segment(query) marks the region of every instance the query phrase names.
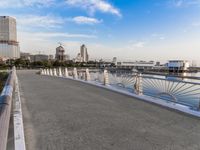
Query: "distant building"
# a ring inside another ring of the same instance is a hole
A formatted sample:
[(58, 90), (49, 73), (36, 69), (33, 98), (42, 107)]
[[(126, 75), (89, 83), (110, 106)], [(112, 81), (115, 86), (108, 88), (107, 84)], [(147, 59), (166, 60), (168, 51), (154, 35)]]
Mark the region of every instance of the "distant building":
[(37, 54), (35, 55), (34, 56), (34, 62), (38, 61), (42, 61), (50, 59), (49, 58), (49, 56), (44, 54)]
[(30, 60), (30, 53), (26, 53), (22, 52), (20, 54), (20, 58), (26, 60)]
[(155, 66), (160, 66), (161, 65), (160, 62), (156, 62)]
[(54, 60), (54, 56), (53, 55), (49, 55), (48, 58), (50, 60)]
[(70, 60), (70, 55), (66, 55), (66, 60)]
[(17, 41), (16, 21), (14, 18), (7, 16), (0, 16), (0, 56), (1, 58), (14, 59), (20, 58), (20, 52), (19, 43)]
[(140, 70), (147, 69), (151, 69), (155, 66), (154, 61), (148, 61), (150, 62), (144, 61), (136, 61), (132, 62), (128, 61), (130, 62), (126, 61), (128, 62), (122, 61), (124, 62), (117, 62), (117, 67), (120, 68), (127, 68), (134, 69), (132, 68), (137, 69), (142, 69)]
[(81, 62), (88, 62), (89, 60), (89, 56), (87, 51), (87, 47), (83, 44), (80, 48), (80, 52), (81, 58), (82, 59)]
[(62, 62), (66, 60), (66, 57), (64, 48), (60, 45), (60, 46), (56, 48), (56, 52), (55, 59), (58, 61)]
[(112, 63), (116, 65), (117, 63), (117, 57), (113, 57)]
[(75, 62), (81, 62), (82, 60), (81, 54), (79, 53), (78, 53), (75, 59)]
[(187, 69), (191, 66), (190, 65), (189, 61), (185, 60), (169, 60), (167, 65), (169, 72), (185, 72), (189, 70)]

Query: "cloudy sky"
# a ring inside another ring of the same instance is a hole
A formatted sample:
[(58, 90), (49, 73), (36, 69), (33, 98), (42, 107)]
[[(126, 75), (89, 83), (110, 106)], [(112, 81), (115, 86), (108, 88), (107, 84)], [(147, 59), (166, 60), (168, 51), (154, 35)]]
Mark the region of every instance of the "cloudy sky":
[(170, 59), (177, 59), (200, 60), (200, 0), (0, 0), (0, 15), (8, 15), (17, 18), (18, 40), (20, 43), (21, 51), (25, 52), (36, 53), (55, 54), (55, 49), (59, 42), (63, 43), (67, 53), (73, 58), (78, 53), (80, 45), (83, 43), (87, 45), (89, 54), (92, 59), (101, 59), (99, 58), (111, 59), (115, 56), (122, 60), (151, 60), (162, 61)]

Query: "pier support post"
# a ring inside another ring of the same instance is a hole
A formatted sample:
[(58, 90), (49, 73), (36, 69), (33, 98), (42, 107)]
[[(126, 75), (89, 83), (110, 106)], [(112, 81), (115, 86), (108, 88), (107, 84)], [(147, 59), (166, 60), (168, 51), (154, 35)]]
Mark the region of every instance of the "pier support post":
[(44, 75), (46, 75), (46, 69), (42, 69), (44, 70)]
[(142, 95), (143, 91), (142, 86), (142, 76), (140, 72), (136, 77), (136, 81), (134, 86), (135, 92), (137, 95)]
[(53, 76), (53, 72), (51, 68), (50, 67), (49, 72), (50, 76)]
[(40, 74), (43, 75), (44, 74), (44, 70), (42, 69), (40, 69)]
[(57, 76), (57, 72), (56, 68), (52, 69), (54, 70), (54, 76)]
[(88, 81), (92, 80), (91, 79), (89, 69), (87, 67), (86, 72), (86, 76), (85, 80)]
[(73, 73), (73, 77), (74, 79), (78, 79), (78, 77), (77, 68), (74, 68)]
[(66, 67), (65, 70), (63, 71), (65, 71), (64, 75), (65, 77), (69, 77), (68, 69)]
[(49, 71), (50, 70), (46, 69), (46, 75), (49, 75)]
[(107, 70), (104, 70), (104, 85), (109, 85), (109, 81), (108, 72)]
[(61, 78), (62, 76), (62, 71), (61, 66), (59, 69), (58, 67), (59, 75)]

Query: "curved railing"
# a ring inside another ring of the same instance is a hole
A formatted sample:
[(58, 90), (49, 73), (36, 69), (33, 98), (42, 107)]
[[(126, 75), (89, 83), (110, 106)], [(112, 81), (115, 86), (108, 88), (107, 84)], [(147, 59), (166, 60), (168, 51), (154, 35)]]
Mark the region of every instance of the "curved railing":
[[(145, 76), (138, 73), (134, 74), (124, 74), (122, 73), (118, 74), (114, 73), (110, 73), (106, 70), (103, 71), (105, 72), (96, 72), (90, 71), (87, 69), (84, 71), (83, 69), (79, 70), (78, 71), (75, 67), (72, 71), (71, 69), (69, 72), (67, 68), (63, 69), (61, 68), (57, 69), (53, 69), (53, 71), (50, 69), (41, 70), (41, 73), (47, 75), (61, 76), (75, 78), (73, 79), (78, 79), (87, 81), (91, 81), (98, 84), (107, 85), (134, 93), (138, 95), (145, 95), (164, 100), (168, 102), (171, 102), (181, 104), (189, 107), (192, 109), (200, 111), (200, 82), (193, 82), (178, 80), (167, 79), (150, 76)], [(51, 73), (54, 72), (54, 74)]]
[(8, 134), (10, 119), (11, 110), (12, 100), (13, 91), (15, 83), (16, 73), (15, 67), (14, 66), (11, 72), (10, 72), (7, 80), (0, 97), (0, 150), (6, 150)]

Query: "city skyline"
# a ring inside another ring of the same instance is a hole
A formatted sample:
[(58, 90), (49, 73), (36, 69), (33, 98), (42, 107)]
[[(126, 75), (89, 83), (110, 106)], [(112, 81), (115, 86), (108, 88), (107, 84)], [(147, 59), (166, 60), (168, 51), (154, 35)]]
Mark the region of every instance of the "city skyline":
[[(172, 59), (176, 59), (199, 60), (200, 48), (200, 0), (167, 0), (163, 2), (162, 0), (148, 0), (150, 1), (140, 0), (127, 1), (121, 0), (63, 0), (59, 1), (55, 0), (23, 0), (25, 1), (10, 0), (4, 1), (0, 0), (0, 13), (2, 16), (7, 15), (17, 18), (18, 30), (18, 39), (20, 43), (21, 51), (25, 52), (36, 53), (41, 50), (46, 54), (54, 54), (55, 48), (58, 42), (63, 42), (67, 54), (70, 54), (71, 58), (75, 58), (81, 44), (86, 44), (90, 52), (91, 59), (101, 59), (99, 58), (111, 59), (115, 56), (121, 60), (125, 60), (129, 59), (136, 60), (155, 60), (162, 61)], [(14, 2), (16, 5), (12, 5)]]

